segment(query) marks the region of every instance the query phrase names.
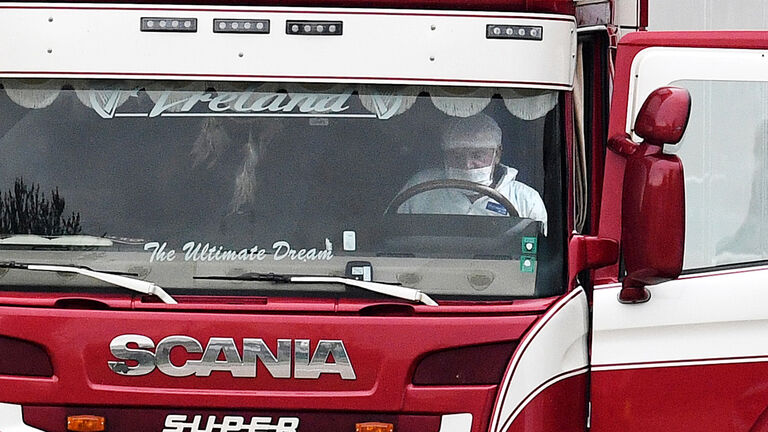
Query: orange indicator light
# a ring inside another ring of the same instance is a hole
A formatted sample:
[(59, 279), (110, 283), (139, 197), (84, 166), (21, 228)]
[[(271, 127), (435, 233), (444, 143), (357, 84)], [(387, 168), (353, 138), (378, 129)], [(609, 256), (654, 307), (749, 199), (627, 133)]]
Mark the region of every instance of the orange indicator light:
[(393, 432), (393, 424), (388, 423), (374, 422), (368, 422), (364, 423), (356, 423), (356, 432)]
[(105, 430), (105, 417), (89, 415), (79, 415), (75, 416), (67, 416), (67, 430), (78, 432), (101, 432)]

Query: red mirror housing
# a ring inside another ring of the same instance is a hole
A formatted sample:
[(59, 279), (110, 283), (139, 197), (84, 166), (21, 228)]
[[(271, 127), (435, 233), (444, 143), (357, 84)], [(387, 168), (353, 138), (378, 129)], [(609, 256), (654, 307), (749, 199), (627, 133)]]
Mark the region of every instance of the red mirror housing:
[(618, 242), (611, 239), (580, 235), (574, 235), (569, 242), (569, 280), (572, 285), (578, 274), (585, 270), (594, 269), (616, 263), (619, 255), (618, 250)]
[[(667, 87), (656, 90), (649, 96), (639, 114), (635, 132), (646, 140), (637, 146), (627, 156), (623, 183), (622, 226), (621, 242), (627, 274), (618, 299), (626, 303), (636, 303), (648, 301), (651, 293), (645, 287), (678, 278), (682, 270), (685, 234), (685, 199), (683, 165), (677, 156), (662, 154), (663, 145), (679, 142), (686, 127), (690, 109), (690, 97), (686, 89)], [(627, 148), (628, 137), (613, 138), (615, 148), (618, 141), (624, 141)]]
[(625, 169), (622, 210), (622, 241), (625, 266), (627, 272), (620, 295), (620, 301), (633, 303), (647, 301), (650, 296), (645, 286), (657, 284), (677, 278), (682, 272), (685, 228), (685, 204), (683, 170), (681, 161), (675, 155), (665, 155), (661, 153), (661, 147), (644, 144), (628, 159)]
[(675, 87), (661, 87), (650, 94), (639, 111), (634, 128), (635, 134), (644, 139), (646, 143), (660, 146), (664, 144), (677, 144), (682, 138), (689, 118), (691, 102), (690, 95), (686, 89)]

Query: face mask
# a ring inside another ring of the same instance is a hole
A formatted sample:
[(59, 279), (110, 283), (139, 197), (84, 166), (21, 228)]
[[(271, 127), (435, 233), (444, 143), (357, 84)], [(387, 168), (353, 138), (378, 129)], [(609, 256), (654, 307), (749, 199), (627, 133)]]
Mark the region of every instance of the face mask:
[(488, 166), (486, 167), (472, 169), (446, 168), (446, 174), (449, 179), (465, 180), (488, 186), (492, 183), (493, 166)]

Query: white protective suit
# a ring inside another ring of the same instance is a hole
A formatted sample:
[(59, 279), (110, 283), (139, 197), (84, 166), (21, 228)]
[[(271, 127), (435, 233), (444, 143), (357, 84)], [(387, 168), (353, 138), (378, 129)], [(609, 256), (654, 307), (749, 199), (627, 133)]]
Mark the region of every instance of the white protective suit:
[[(502, 205), (484, 195), (478, 195), (473, 192), (457, 189), (436, 189), (416, 195), (403, 203), (397, 211), (399, 213), (426, 214), (451, 214), (493, 216), (506, 216), (507, 212)], [(504, 170), (498, 183), (492, 186), (512, 203), (520, 217), (532, 219), (542, 222), (542, 231), (546, 236), (547, 228), (547, 213), (543, 201), (536, 190), (516, 180), (517, 170), (503, 165), (497, 165), (497, 170)], [(402, 189), (403, 191), (411, 187), (428, 181), (445, 179), (449, 178), (444, 169), (435, 168), (419, 172), (412, 177)]]

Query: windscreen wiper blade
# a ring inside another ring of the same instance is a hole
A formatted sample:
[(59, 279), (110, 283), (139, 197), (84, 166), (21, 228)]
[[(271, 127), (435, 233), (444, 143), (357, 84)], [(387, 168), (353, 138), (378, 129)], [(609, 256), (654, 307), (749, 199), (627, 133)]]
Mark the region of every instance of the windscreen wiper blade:
[(364, 281), (347, 277), (315, 275), (290, 275), (271, 273), (245, 273), (238, 276), (196, 276), (195, 279), (228, 280), (253, 281), (263, 281), (279, 283), (329, 283), (355, 287), (385, 295), (425, 304), (431, 306), (438, 306), (438, 304), (426, 294), (419, 290), (403, 286), (371, 281)]
[(10, 262), (0, 262), (0, 268), (17, 269), (37, 271), (74, 273), (102, 281), (117, 286), (148, 295), (153, 295), (161, 299), (165, 304), (179, 304), (162, 288), (154, 283), (140, 280), (120, 275), (97, 271), (91, 269), (83, 266), (56, 265), (34, 264)]

